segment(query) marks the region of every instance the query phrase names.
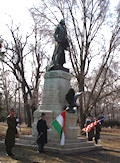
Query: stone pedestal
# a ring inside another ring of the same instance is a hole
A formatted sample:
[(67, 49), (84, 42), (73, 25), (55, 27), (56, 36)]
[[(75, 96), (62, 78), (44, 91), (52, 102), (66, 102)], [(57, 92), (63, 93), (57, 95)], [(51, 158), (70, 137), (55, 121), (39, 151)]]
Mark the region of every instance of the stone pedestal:
[[(62, 113), (66, 104), (66, 95), (70, 88), (71, 88), (70, 84), (70, 80), (71, 78), (69, 73), (60, 70), (56, 70), (54, 71), (50, 71), (45, 73), (44, 80), (44, 86), (43, 90), (42, 101), (40, 107), (34, 113), (33, 133), (33, 136), (37, 136), (37, 132), (36, 127), (38, 120), (42, 117), (40, 117), (42, 112), (44, 112), (46, 115), (46, 120), (48, 125), (60, 114)], [(77, 129), (76, 125), (77, 119), (77, 115), (73, 113), (70, 113), (66, 111), (66, 118), (65, 127), (66, 135), (65, 133), (66, 139), (67, 142), (67, 139), (77, 139)], [(53, 139), (53, 142), (56, 138), (56, 142), (60, 143), (59, 137), (56, 133), (54, 129), (51, 127), (48, 131), (48, 141), (52, 142)]]
[[(34, 116), (33, 131), (33, 136), (36, 136), (37, 134), (36, 128), (37, 122), (40, 118), (41, 112), (45, 112), (46, 114), (46, 119), (48, 124), (52, 122), (60, 113), (62, 113), (66, 104), (66, 100), (65, 98), (68, 91), (71, 87), (70, 85), (70, 81), (71, 77), (69, 73), (59, 70), (53, 70), (55, 71), (50, 71), (45, 73), (44, 78), (44, 87), (42, 93), (42, 99), (40, 107), (34, 112)], [(49, 132), (52, 133), (47, 135), (51, 135), (53, 134), (51, 130), (51, 128)]]
[[(55, 71), (50, 71), (45, 73), (44, 80), (44, 85), (42, 99), (40, 107), (34, 112), (34, 117), (33, 130), (32, 137), (30, 137), (30, 140), (27, 144), (28, 145), (34, 140), (35, 140), (37, 136), (37, 132), (36, 127), (38, 121), (41, 117), (40, 116), (43, 111), (46, 115), (46, 120), (48, 125), (60, 114), (62, 113), (64, 109), (63, 109), (67, 102), (66, 101), (66, 95), (71, 87), (70, 84), (70, 78), (71, 80), (70, 74), (61, 70), (53, 70)], [(45, 151), (64, 153), (62, 154), (67, 154), (81, 152), (85, 152), (87, 151), (101, 149), (101, 146), (95, 146), (93, 142), (87, 142), (87, 139), (80, 137), (78, 139), (78, 135), (77, 120), (77, 114), (75, 113), (70, 113), (66, 111), (65, 130), (65, 144), (61, 149), (60, 145), (60, 141), (59, 137), (55, 131), (52, 127), (48, 130), (48, 142), (45, 146)], [(24, 143), (25, 145), (26, 140), (29, 140), (29, 139), (28, 135), (24, 141), (25, 137), (21, 138), (19, 141)], [(32, 146), (34, 146), (33, 143)]]
[(77, 114), (73, 113), (70, 113), (66, 111), (66, 115), (65, 128), (66, 133), (65, 134), (66, 141), (69, 139), (75, 139), (76, 140), (78, 136), (78, 132), (77, 121)]

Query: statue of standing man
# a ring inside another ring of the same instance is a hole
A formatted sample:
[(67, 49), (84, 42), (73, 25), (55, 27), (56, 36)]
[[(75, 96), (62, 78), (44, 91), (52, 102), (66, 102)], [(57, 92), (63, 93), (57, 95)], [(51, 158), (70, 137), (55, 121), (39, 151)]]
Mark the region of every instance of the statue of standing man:
[(68, 50), (69, 46), (69, 43), (67, 37), (67, 32), (65, 27), (65, 23), (64, 19), (62, 19), (57, 27), (55, 31), (54, 36), (56, 42), (55, 47), (53, 54), (51, 63), (49, 69), (50, 71), (52, 68), (53, 67), (60, 66), (60, 67), (62, 66), (63, 67), (64, 62), (65, 64), (65, 50)]

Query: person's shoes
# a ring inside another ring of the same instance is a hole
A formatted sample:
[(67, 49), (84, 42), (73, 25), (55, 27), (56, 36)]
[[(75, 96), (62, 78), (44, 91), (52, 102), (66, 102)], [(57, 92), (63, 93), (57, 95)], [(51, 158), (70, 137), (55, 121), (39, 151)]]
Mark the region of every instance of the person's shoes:
[(15, 155), (11, 153), (7, 153), (6, 156), (11, 156), (9, 157), (15, 156)]
[(11, 157), (12, 155), (14, 158), (15, 155), (11, 153)]
[(38, 154), (41, 154), (43, 152), (41, 151), (37, 151)]

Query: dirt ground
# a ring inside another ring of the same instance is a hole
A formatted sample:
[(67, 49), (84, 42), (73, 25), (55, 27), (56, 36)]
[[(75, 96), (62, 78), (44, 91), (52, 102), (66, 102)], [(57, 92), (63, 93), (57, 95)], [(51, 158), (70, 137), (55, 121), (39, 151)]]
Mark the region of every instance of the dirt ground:
[(119, 163), (120, 161), (120, 149), (106, 149), (99, 151), (95, 151), (78, 154), (71, 155), (67, 155), (55, 154), (51, 153), (37, 154), (35, 149), (24, 148), (20, 147), (15, 147), (13, 150), (13, 152), (16, 156), (13, 158), (9, 158), (11, 157), (6, 156), (5, 148), (1, 143), (0, 146), (0, 163)]
[[(13, 158), (6, 156), (5, 148), (4, 144), (1, 144), (0, 142), (0, 163), (120, 163), (120, 129), (119, 132), (102, 132), (101, 135), (101, 144), (103, 145), (103, 149), (104, 150), (81, 153), (66, 155), (65, 155), (54, 153), (55, 154), (46, 152), (42, 154), (38, 154), (35, 149), (20, 147), (17, 146), (13, 148), (13, 152), (15, 155), (15, 157)], [(1, 133), (1, 129), (0, 131)]]

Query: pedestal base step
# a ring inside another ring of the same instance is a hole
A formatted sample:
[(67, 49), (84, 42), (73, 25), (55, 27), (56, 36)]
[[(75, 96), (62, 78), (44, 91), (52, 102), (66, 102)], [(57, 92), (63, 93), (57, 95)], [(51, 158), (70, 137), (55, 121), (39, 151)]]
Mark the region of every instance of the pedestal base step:
[[(60, 141), (58, 139), (51, 141), (53, 140), (48, 140), (48, 142), (45, 146), (45, 148), (44, 146), (45, 151), (58, 153), (65, 154), (78, 153), (87, 152), (95, 150), (101, 150), (102, 148), (102, 146), (100, 145), (95, 145), (94, 142), (90, 142), (85, 139), (81, 137), (82, 138), (79, 138), (75, 140), (66, 140), (65, 145), (62, 147), (60, 147)], [(20, 146), (24, 146), (32, 148), (36, 148), (37, 150), (37, 145), (35, 139), (36, 141), (35, 137), (32, 137), (32, 135), (23, 135), (25, 136), (20, 136), (20, 138), (16, 138), (16, 142), (15, 144)]]

